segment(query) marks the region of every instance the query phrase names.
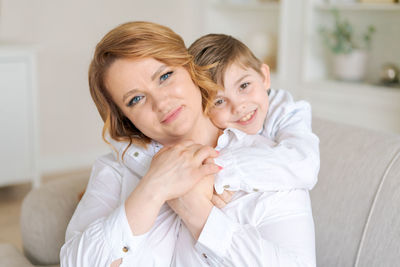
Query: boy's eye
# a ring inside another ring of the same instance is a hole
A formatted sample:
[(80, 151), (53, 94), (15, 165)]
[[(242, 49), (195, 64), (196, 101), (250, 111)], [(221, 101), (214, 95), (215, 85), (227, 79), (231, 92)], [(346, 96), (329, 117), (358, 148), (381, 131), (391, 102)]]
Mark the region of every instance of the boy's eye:
[(160, 82), (162, 82), (166, 80), (172, 75), (173, 71), (168, 71), (170, 72), (164, 73), (164, 74), (160, 76)]
[(225, 100), (224, 102), (224, 99), (221, 98), (214, 101), (214, 106), (217, 106), (215, 107), (220, 106), (223, 104), (224, 104)]
[(145, 97), (143, 96), (135, 96), (128, 102), (127, 106), (130, 107), (135, 105), (139, 102), (141, 102), (139, 101)]
[(240, 90), (242, 90), (246, 89), (249, 85), (251, 83), (247, 82), (243, 82), (245, 83), (240, 84)]

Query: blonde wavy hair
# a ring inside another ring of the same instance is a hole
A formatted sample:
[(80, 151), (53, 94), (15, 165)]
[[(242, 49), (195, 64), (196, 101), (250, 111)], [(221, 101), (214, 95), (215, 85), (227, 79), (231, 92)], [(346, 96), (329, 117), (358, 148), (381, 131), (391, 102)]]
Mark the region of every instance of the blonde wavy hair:
[(125, 141), (129, 143), (124, 153), (132, 143), (145, 147), (152, 140), (137, 129), (134, 125), (122, 112), (112, 99), (110, 94), (106, 87), (105, 78), (108, 69), (115, 60), (123, 58), (137, 59), (142, 58), (153, 58), (169, 66), (178, 67), (184, 67), (188, 72), (195, 85), (201, 90), (203, 111), (206, 115), (219, 87), (211, 79), (208, 71), (209, 67), (205, 66), (201, 67), (194, 64), (193, 56), (189, 54), (182, 38), (177, 34), (167, 27), (155, 23), (138, 21), (123, 24), (115, 28), (105, 35), (97, 45), (90, 65), (88, 74), (90, 91), (93, 100), (104, 123), (102, 134), (104, 142), (109, 143), (106, 138), (107, 132), (111, 138), (117, 141)]

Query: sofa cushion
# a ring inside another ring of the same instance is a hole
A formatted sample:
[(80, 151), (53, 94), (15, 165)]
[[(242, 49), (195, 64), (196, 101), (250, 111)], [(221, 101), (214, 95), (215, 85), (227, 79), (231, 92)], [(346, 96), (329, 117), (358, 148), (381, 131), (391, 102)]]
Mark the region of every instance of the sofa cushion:
[[(317, 259), (318, 266), (354, 266), (365, 224), (366, 224), (375, 195), (389, 165), (400, 148), (400, 139), (397, 135), (386, 134), (351, 126), (318, 119), (313, 120), (313, 130), (320, 138), (321, 160), (321, 166), (318, 183), (311, 193), (313, 212), (315, 222)], [(387, 238), (382, 234), (379, 238)]]
[(33, 190), (25, 197), (22, 205), (21, 218), (21, 232), (23, 243), (24, 252), (28, 259), (34, 264), (46, 265), (59, 263), (59, 255), (61, 247), (65, 241), (65, 232), (67, 226), (79, 200), (78, 197), (87, 184), (88, 177), (73, 177), (66, 179), (58, 179), (47, 183), (38, 188)]

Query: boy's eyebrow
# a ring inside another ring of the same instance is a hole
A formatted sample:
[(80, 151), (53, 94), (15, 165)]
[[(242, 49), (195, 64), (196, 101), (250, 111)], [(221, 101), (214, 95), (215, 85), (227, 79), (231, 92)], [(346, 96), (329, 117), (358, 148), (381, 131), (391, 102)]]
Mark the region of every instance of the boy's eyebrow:
[(237, 80), (234, 84), (235, 86), (239, 84), (242, 80), (249, 76), (249, 74), (244, 74), (242, 77)]

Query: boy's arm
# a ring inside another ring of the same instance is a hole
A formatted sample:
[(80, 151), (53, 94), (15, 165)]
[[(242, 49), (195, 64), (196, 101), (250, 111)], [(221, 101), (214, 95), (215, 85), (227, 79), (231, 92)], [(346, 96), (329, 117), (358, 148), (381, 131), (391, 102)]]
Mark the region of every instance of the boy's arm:
[[(275, 109), (269, 118), (270, 124), (267, 124), (262, 135), (249, 136), (245, 136), (246, 140), (242, 140), (233, 145), (222, 150), (218, 162), (225, 168), (216, 176), (215, 187), (218, 194), (225, 190), (243, 190), (247, 192), (260, 191), (265, 191), (288, 190), (298, 188), (312, 189), (316, 183), (320, 165), (319, 154), (319, 138), (311, 131), (311, 108), (309, 104), (303, 101), (295, 102), (292, 101)], [(269, 135), (271, 138), (264, 137)], [(274, 141), (270, 141), (272, 137)], [(247, 139), (251, 139), (250, 143)]]
[(277, 192), (272, 196), (268, 197), (264, 194), (270, 193), (258, 194), (252, 199), (240, 199), (244, 202), (241, 210), (246, 214), (245, 208), (255, 211), (251, 220), (257, 218), (256, 223), (249, 223), (247, 218), (237, 222), (222, 211), (214, 207), (210, 214), (195, 246), (197, 252), (203, 260), (211, 266), (280, 266), (289, 267), (294, 266), (315, 267), (315, 238), (314, 227), (309, 196), (307, 190), (293, 190), (286, 192)]

